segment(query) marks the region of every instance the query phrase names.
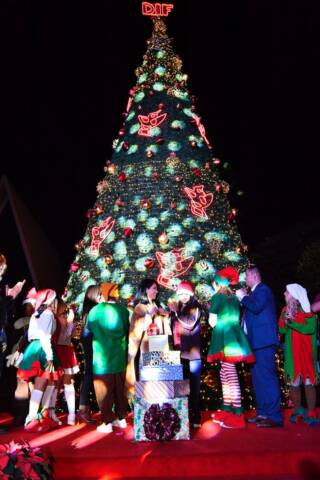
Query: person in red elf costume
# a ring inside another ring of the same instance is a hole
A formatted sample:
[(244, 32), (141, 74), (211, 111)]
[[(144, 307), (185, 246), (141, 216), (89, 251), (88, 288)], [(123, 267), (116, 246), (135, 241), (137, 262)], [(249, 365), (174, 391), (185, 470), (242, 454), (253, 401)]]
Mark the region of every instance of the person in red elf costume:
[[(279, 321), (279, 332), (285, 335), (285, 372), (290, 384), (290, 397), (295, 409), (290, 418), (291, 423), (297, 423), (299, 417), (306, 423), (312, 425), (320, 423), (316, 413), (316, 394), (315, 385), (319, 378), (319, 374), (317, 366), (317, 317), (315, 313), (312, 313), (307, 293), (304, 287), (295, 283), (286, 286), (285, 297), (286, 305), (282, 310)], [(304, 388), (308, 412), (302, 407), (301, 398), (301, 383)]]
[(49, 289), (37, 291), (35, 309), (35, 311), (30, 319), (28, 334), (29, 345), (27, 347), (17, 373), (18, 378), (28, 379), (34, 377), (34, 388), (31, 394), (29, 405), (29, 412), (25, 421), (25, 430), (43, 432), (49, 430), (50, 424), (38, 412), (42, 397), (48, 381), (57, 381), (62, 373), (51, 342), (52, 336), (56, 328), (56, 321), (52, 309), (52, 305), (56, 297), (56, 291)]
[(216, 293), (212, 296), (209, 314), (209, 324), (213, 328), (212, 333), (211, 341), (208, 353), (207, 362), (213, 362), (220, 361), (221, 366), (220, 373), (222, 388), (223, 399), (222, 412), (217, 412), (213, 414), (213, 421), (226, 428), (245, 428), (245, 421), (242, 410), (241, 399), (241, 393), (238, 376), (235, 363), (242, 362), (252, 363), (255, 359), (246, 337), (240, 325), (240, 302), (229, 286), (238, 284), (239, 276), (237, 270), (229, 266), (217, 272), (214, 278), (213, 285)]

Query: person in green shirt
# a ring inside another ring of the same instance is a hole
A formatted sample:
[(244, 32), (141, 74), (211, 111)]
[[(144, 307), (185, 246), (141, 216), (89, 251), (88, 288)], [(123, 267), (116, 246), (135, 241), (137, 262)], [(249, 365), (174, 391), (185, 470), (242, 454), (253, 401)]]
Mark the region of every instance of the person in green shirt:
[(246, 337), (240, 325), (240, 303), (236, 296), (231, 290), (231, 286), (238, 283), (239, 275), (237, 271), (233, 267), (229, 266), (215, 273), (213, 284), (216, 293), (212, 296), (209, 317), (209, 323), (213, 330), (207, 360), (209, 362), (213, 362), (220, 361), (221, 366), (220, 371), (223, 399), (222, 412), (217, 412), (213, 414), (213, 421), (220, 424), (223, 428), (245, 428), (245, 422), (242, 410), (240, 385), (236, 368), (236, 363), (241, 362), (254, 362), (255, 358), (252, 352)]
[[(102, 293), (106, 302), (99, 303), (91, 309), (88, 316), (87, 327), (92, 334), (93, 356), (93, 367), (94, 385), (96, 397), (100, 410), (102, 423), (96, 429), (102, 433), (111, 433), (114, 427), (126, 428), (127, 402), (125, 394), (125, 374), (127, 363), (127, 353), (129, 322), (129, 312), (124, 306), (117, 303), (119, 296), (118, 285), (110, 283), (104, 283)], [(113, 405), (115, 406), (114, 412)]]

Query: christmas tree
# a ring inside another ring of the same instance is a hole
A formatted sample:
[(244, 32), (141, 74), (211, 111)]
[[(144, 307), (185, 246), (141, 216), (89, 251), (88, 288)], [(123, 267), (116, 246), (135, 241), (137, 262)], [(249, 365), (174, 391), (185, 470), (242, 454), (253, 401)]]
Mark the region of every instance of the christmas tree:
[(153, 30), (142, 65), (136, 70), (137, 84), (130, 90), (124, 122), (117, 138), (113, 143), (114, 153), (104, 168), (106, 175), (97, 185), (98, 194), (94, 207), (88, 211), (89, 222), (84, 237), (76, 246), (77, 251), (65, 293), (66, 302), (81, 306), (85, 291), (89, 285), (109, 281), (119, 284), (121, 301), (128, 301), (134, 294), (138, 284), (144, 277), (154, 277), (163, 288), (165, 297), (171, 296), (180, 280), (189, 280), (194, 283), (198, 298), (203, 301), (209, 300), (213, 293), (211, 283), (215, 271), (228, 265), (232, 265), (242, 272), (247, 264), (245, 249), (235, 223), (236, 210), (230, 206), (227, 196), (229, 189), (228, 183), (221, 179), (218, 171), (220, 161), (215, 158), (201, 119), (196, 111), (195, 100), (187, 88), (187, 75), (183, 73), (181, 59), (174, 53), (162, 16), (152, 16)]
[[(219, 174), (219, 159), (215, 158), (201, 119), (196, 110), (195, 97), (191, 95), (187, 87), (187, 75), (182, 72), (182, 62), (174, 51), (159, 10), (156, 17), (152, 15), (153, 30), (142, 65), (136, 70), (137, 83), (130, 91), (123, 123), (113, 144), (114, 152), (104, 167), (105, 176), (97, 185), (97, 198), (93, 208), (88, 211), (89, 222), (84, 237), (76, 244), (77, 254), (70, 268), (71, 272), (65, 293), (65, 300), (80, 309), (88, 286), (107, 281), (119, 284), (121, 301), (128, 302), (135, 293), (139, 282), (146, 277), (155, 278), (162, 287), (162, 300), (172, 296), (177, 285), (182, 280), (190, 280), (195, 286), (197, 296), (200, 301), (209, 302), (213, 293), (211, 282), (216, 271), (230, 264), (243, 273), (247, 265), (246, 247), (242, 242), (235, 223), (236, 210), (230, 206), (227, 196), (230, 186)], [(206, 353), (212, 330), (205, 323), (202, 327), (203, 349), (203, 382), (201, 392), (203, 409), (219, 407), (221, 396), (218, 368), (206, 364)], [(243, 365), (240, 369), (248, 407), (252, 405), (252, 397), (249, 374)], [(154, 4), (161, 9), (171, 5)]]

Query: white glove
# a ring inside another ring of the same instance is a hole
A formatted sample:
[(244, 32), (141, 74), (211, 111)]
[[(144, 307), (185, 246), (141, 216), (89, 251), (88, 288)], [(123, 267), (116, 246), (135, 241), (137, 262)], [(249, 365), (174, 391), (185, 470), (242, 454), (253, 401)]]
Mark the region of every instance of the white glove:
[(15, 363), (19, 356), (20, 356), (20, 352), (16, 350), (16, 351), (6, 356), (7, 361), (6, 366), (7, 364), (7, 367), (15, 366)]
[(216, 326), (217, 322), (218, 319), (217, 314), (214, 313), (210, 313), (209, 316), (208, 322), (211, 327), (214, 328)]

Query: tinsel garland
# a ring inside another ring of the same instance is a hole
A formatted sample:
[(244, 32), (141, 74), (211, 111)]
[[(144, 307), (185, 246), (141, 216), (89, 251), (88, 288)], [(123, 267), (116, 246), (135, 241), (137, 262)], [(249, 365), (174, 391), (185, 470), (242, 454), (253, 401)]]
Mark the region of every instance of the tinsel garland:
[(180, 429), (180, 421), (179, 416), (176, 410), (168, 403), (164, 403), (162, 407), (158, 404), (152, 404), (145, 414), (144, 417), (144, 428), (146, 437), (150, 440), (155, 441), (168, 440), (172, 440), (175, 435)]

